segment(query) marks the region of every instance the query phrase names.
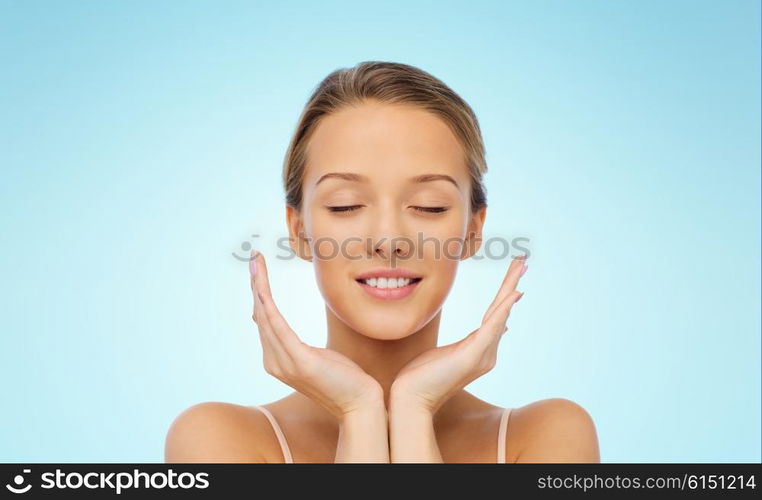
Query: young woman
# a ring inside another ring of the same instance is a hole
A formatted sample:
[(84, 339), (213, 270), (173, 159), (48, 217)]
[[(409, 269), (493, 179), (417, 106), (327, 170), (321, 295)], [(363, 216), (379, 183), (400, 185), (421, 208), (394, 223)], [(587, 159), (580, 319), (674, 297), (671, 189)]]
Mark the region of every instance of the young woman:
[(263, 405), (245, 406), (210, 401), (192, 406), (175, 419), (166, 437), (166, 462), (596, 462), (600, 461), (595, 425), (587, 412), (574, 402), (560, 398), (546, 399), (516, 408), (499, 408), (465, 391), (464, 387), (493, 368), (510, 311), (524, 294), (516, 288), (527, 267), (525, 256), (513, 258), (495, 298), (475, 329), (453, 344), (437, 347), (442, 305), (453, 283), (459, 261), (469, 258), (478, 250), (486, 214), (486, 198), (482, 178), (486, 170), (485, 153), (477, 119), (468, 104), (442, 82), (424, 71), (404, 64), (367, 62), (331, 73), (315, 90), (301, 117), (284, 162), (287, 220), (292, 248), (300, 258), (313, 262), (318, 285), (326, 304), (327, 340), (325, 349), (304, 344), (281, 315), (270, 290), (266, 260), (262, 253), (252, 252), (250, 268), (254, 320), (259, 331), (266, 371), (296, 390), (288, 396)]

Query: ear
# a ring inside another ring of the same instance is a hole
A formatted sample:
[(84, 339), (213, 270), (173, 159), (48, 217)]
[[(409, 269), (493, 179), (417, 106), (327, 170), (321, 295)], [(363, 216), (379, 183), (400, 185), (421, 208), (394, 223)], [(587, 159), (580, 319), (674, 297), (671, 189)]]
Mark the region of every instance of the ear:
[(304, 222), (300, 211), (289, 205), (286, 205), (286, 217), (289, 234), (289, 245), (294, 253), (304, 260), (312, 261), (312, 256), (311, 247), (309, 243), (309, 239), (306, 234), (304, 228)]
[(461, 261), (469, 258), (475, 254), (481, 246), (482, 238), (482, 232), (486, 216), (486, 205), (471, 215), (468, 225), (466, 238), (465, 239)]

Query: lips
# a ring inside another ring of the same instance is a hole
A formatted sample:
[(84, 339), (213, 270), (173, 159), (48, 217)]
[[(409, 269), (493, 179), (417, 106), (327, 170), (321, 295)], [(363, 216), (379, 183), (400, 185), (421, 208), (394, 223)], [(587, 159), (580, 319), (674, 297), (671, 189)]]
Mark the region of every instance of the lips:
[(405, 285), (392, 288), (381, 288), (377, 286), (372, 286), (361, 280), (356, 280), (356, 283), (367, 293), (372, 297), (382, 300), (397, 300), (402, 299), (408, 296), (419, 286), (421, 280), (420, 278), (411, 280)]
[(410, 270), (401, 268), (379, 268), (359, 274), (354, 279), (362, 289), (372, 297), (383, 300), (396, 300), (404, 298), (408, 296), (416, 289), (423, 278), (420, 274)]
[(381, 277), (388, 278), (406, 278), (411, 279), (422, 278), (422, 275), (411, 270), (403, 268), (376, 268), (360, 274), (354, 277), (357, 280), (362, 280)]

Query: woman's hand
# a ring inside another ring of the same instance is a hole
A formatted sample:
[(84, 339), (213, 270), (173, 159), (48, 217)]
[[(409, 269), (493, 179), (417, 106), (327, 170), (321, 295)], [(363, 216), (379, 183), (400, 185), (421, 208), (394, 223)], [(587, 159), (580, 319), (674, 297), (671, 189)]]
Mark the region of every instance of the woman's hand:
[(394, 412), (396, 408), (403, 408), (405, 412), (421, 413), (433, 415), (447, 400), (471, 382), (491, 370), (496, 364), (498, 343), (507, 329), (506, 322), (513, 305), (523, 296), (523, 292), (516, 291), (517, 284), (526, 269), (525, 256), (514, 258), (510, 265), (500, 289), (483, 317), (480, 327), (458, 342), (426, 351), (415, 358), (400, 370), (392, 386), (390, 396), (390, 411)]
[(361, 413), (366, 409), (375, 409), (384, 405), (383, 390), (378, 382), (353, 361), (341, 354), (330, 349), (314, 347), (303, 343), (281, 315), (272, 298), (264, 256), (258, 252), (252, 251), (252, 258), (250, 262), (251, 284), (254, 300), (253, 320), (257, 323), (263, 350), (264, 366), (267, 372), (319, 404), (342, 422), (348, 414)]

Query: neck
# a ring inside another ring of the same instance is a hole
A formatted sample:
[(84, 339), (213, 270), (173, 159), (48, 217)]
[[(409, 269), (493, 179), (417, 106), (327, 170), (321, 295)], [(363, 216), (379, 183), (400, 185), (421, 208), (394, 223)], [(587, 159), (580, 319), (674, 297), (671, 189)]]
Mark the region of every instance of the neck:
[(388, 406), (391, 386), (398, 372), (409, 362), (420, 354), (437, 346), (438, 332), (441, 314), (441, 310), (424, 327), (412, 334), (400, 339), (390, 340), (381, 340), (368, 337), (354, 330), (341, 320), (326, 306), (327, 324), (327, 342), (326, 347), (345, 355), (359, 365), (363, 370), (376, 379), (384, 390), (385, 402)]

